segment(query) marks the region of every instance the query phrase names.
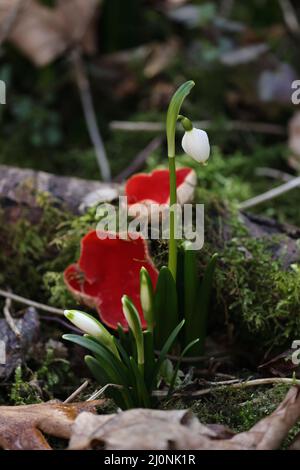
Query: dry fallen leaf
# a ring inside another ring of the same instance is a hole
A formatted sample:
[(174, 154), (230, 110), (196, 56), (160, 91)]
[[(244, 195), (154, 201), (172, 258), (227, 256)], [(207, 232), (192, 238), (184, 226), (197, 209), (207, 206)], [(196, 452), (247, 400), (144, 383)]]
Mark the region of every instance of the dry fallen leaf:
[(85, 402), (65, 404), (55, 401), (38, 404), (19, 406), (0, 406), (0, 449), (11, 450), (51, 450), (51, 448), (43, 434), (43, 433), (60, 438), (68, 439), (71, 434), (71, 429), (75, 419), (82, 411), (89, 411), (90, 416), (93, 416), (92, 412), (95, 412), (95, 407), (103, 403), (103, 400)]
[(2, 0), (0, 4), (0, 26), (4, 25), (10, 18), (13, 10), (18, 8), (18, 13), (8, 35), (7, 39), (23, 52), (33, 62), (38, 66), (42, 66), (47, 64), (54, 60), (67, 49), (79, 44), (85, 52), (91, 52), (95, 49), (94, 32), (93, 23), (101, 0), (57, 0), (56, 8), (51, 8), (41, 5), (37, 0), (23, 0), (19, 8), (20, 0)]
[[(259, 422), (248, 431), (239, 434), (235, 434), (224, 426), (212, 425), (204, 425), (189, 411), (181, 410), (168, 411), (141, 409), (135, 409), (116, 414), (97, 416), (87, 412), (80, 414), (76, 419), (72, 431), (69, 448), (73, 450), (82, 450), (94, 448), (101, 448), (111, 450), (132, 450), (136, 449), (153, 450), (178, 449), (193, 450), (198, 449), (219, 450), (259, 450), (278, 449), (290, 430), (300, 418), (300, 389), (293, 386), (283, 401), (273, 413)], [(299, 444), (299, 436), (294, 445), (295, 449)]]

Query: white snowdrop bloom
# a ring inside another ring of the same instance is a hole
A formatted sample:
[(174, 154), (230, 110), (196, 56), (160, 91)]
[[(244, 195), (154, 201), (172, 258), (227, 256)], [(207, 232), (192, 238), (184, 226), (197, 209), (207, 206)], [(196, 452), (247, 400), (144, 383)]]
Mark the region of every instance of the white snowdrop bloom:
[(113, 341), (113, 337), (103, 325), (92, 316), (83, 312), (76, 310), (65, 310), (64, 313), (65, 317), (78, 328), (84, 333), (99, 340), (107, 347), (118, 357), (117, 349)]
[(208, 136), (206, 132), (200, 129), (194, 128), (185, 132), (182, 141), (182, 146), (184, 151), (195, 160), (200, 163), (204, 163), (208, 160), (210, 153), (210, 146)]

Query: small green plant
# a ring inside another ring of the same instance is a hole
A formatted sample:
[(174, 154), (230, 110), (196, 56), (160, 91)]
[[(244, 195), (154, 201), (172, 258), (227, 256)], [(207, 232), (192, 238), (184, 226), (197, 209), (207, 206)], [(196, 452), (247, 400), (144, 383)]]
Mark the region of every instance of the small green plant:
[(178, 258), (178, 243), (176, 239), (177, 208), (176, 173), (175, 138), (177, 121), (181, 122), (185, 131), (182, 141), (182, 146), (185, 152), (199, 164), (205, 165), (209, 157), (210, 151), (209, 141), (206, 132), (200, 129), (196, 129), (188, 118), (180, 114), (181, 106), (195, 84), (192, 80), (187, 82), (180, 86), (173, 96), (168, 109), (166, 125), (170, 182), (170, 230), (168, 267), (163, 267), (160, 272), (154, 298), (153, 308), (155, 312), (156, 326), (155, 340), (159, 349), (181, 318), (185, 319), (185, 326), (180, 339), (181, 348), (185, 348), (192, 340), (199, 339), (195, 345), (189, 352), (194, 355), (199, 355), (203, 353), (206, 333), (206, 323), (213, 277), (217, 258), (217, 254), (213, 255), (208, 265), (201, 284), (197, 272), (197, 252), (192, 250), (191, 242), (187, 241), (181, 243), (181, 249)]
[[(177, 350), (182, 352), (169, 380), (169, 393), (171, 393), (177, 381), (181, 358), (190, 352), (194, 355), (203, 353), (206, 333), (206, 323), (213, 277), (217, 256), (213, 256), (209, 262), (201, 282), (197, 272), (197, 252), (192, 250), (191, 241), (181, 241), (178, 254), (178, 243), (176, 239), (177, 211), (177, 194), (175, 152), (175, 138), (177, 121), (181, 122), (185, 131), (182, 143), (184, 150), (198, 162), (204, 164), (209, 157), (210, 149), (206, 132), (194, 128), (190, 120), (179, 113), (184, 100), (194, 85), (194, 81), (184, 83), (175, 93), (168, 109), (166, 126), (168, 146), (170, 206), (169, 249), (168, 266), (161, 267), (155, 289), (152, 284), (150, 275), (144, 267), (140, 272), (140, 299), (144, 317), (148, 328), (143, 331), (138, 310), (127, 294), (122, 297), (123, 312), (129, 327), (129, 335), (119, 326), (117, 338), (113, 336), (92, 316), (76, 311), (66, 311), (66, 317), (85, 333), (84, 337), (76, 335), (64, 335), (65, 339), (72, 341), (92, 351), (95, 356), (86, 356), (85, 361), (97, 381), (103, 386), (111, 385), (109, 393), (122, 409), (136, 406), (147, 407), (153, 406), (153, 391), (158, 385), (168, 354), (176, 344)], [(155, 357), (155, 349), (160, 351)]]
[[(160, 381), (162, 369), (168, 353), (173, 346), (184, 324), (184, 319), (177, 325), (170, 335), (157, 356), (155, 355), (153, 334), (154, 328), (154, 320), (149, 316), (147, 320), (147, 331), (142, 329), (139, 315), (133, 303), (127, 296), (123, 296), (122, 301), (124, 314), (129, 326), (129, 335), (119, 325), (118, 338), (111, 335), (105, 327), (92, 316), (82, 312), (73, 310), (65, 311), (65, 316), (76, 326), (84, 332), (84, 336), (69, 334), (63, 335), (64, 339), (84, 347), (93, 353), (93, 356), (89, 355), (85, 356), (85, 362), (100, 386), (107, 387), (106, 394), (112, 398), (120, 408), (125, 409), (136, 407), (155, 407), (155, 398), (152, 393)], [(180, 363), (180, 358), (170, 379), (169, 394), (173, 390), (178, 374)], [(181, 358), (188, 351), (188, 347), (182, 352)], [(192, 347), (198, 340), (195, 340), (188, 346)]]

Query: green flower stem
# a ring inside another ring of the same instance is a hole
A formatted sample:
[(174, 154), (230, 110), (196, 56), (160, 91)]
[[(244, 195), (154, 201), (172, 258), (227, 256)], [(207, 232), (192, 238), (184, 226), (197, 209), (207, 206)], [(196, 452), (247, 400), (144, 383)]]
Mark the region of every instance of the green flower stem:
[(176, 280), (177, 264), (177, 243), (175, 235), (176, 235), (176, 209), (177, 199), (176, 170), (175, 157), (168, 157), (169, 163), (169, 167), (170, 189), (170, 223), (169, 246), (169, 259), (168, 266), (173, 276), (174, 280)]
[(176, 126), (178, 118), (183, 118), (179, 113), (184, 100), (194, 86), (196, 84), (192, 81), (188, 81), (181, 85), (173, 96), (169, 105), (166, 123), (166, 129), (168, 148), (169, 167), (170, 177), (170, 206), (173, 208), (170, 211), (170, 224), (169, 247), (169, 260), (168, 265), (175, 281), (176, 280), (177, 258), (176, 226), (176, 205), (177, 201), (176, 182), (175, 146), (175, 142)]

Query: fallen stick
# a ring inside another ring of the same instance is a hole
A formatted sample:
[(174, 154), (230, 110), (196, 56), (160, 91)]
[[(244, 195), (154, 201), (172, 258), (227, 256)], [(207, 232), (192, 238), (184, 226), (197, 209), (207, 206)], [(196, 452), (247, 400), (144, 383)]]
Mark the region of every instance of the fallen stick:
[[(224, 388), (237, 389), (247, 388), (249, 387), (267, 385), (280, 384), (284, 384), (294, 386), (300, 386), (300, 380), (287, 378), (265, 378), (263, 379), (258, 379), (250, 380), (245, 382), (233, 383), (229, 383), (221, 385), (221, 386), (217, 383), (213, 386), (209, 388), (200, 390), (193, 392), (175, 392), (171, 397), (176, 397), (197, 398), (211, 393), (220, 390), (224, 390)], [(158, 390), (153, 392), (153, 396), (160, 398), (164, 398), (168, 396), (168, 391), (162, 390)]]
[(88, 381), (90, 380), (87, 380), (81, 384), (66, 400), (65, 399), (63, 403), (69, 403), (73, 401), (82, 391), (86, 389), (90, 382)]
[[(255, 122), (230, 121), (224, 124), (223, 128), (227, 131), (235, 130), (236, 131), (250, 132), (275, 135), (286, 135), (286, 130), (281, 126), (274, 124)], [(149, 122), (115, 121), (110, 122), (110, 129), (114, 130), (130, 132), (161, 132), (165, 130), (165, 124), (158, 122)], [(199, 121), (194, 123), (195, 127), (203, 129), (213, 129), (217, 126), (211, 121), (204, 120), (206, 121)], [(178, 129), (182, 129), (181, 128), (178, 124)]]
[(242, 209), (247, 209), (258, 205), (264, 202), (271, 200), (284, 194), (295, 188), (300, 187), (300, 177), (296, 177), (291, 180), (283, 184), (264, 193), (243, 202), (239, 204), (238, 208), (244, 210)]
[(16, 336), (16, 337), (20, 337), (21, 335), (21, 333), (16, 324), (10, 312), (11, 305), (12, 301), (10, 298), (6, 298), (5, 305), (3, 311), (3, 313), (7, 323)]
[(64, 315), (64, 310), (53, 307), (34, 301), (15, 294), (8, 291), (3, 291), (5, 290), (0, 289), (0, 296), (20, 303), (26, 305), (34, 307), (40, 310), (46, 311), (50, 313), (61, 315)]

